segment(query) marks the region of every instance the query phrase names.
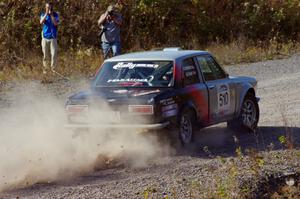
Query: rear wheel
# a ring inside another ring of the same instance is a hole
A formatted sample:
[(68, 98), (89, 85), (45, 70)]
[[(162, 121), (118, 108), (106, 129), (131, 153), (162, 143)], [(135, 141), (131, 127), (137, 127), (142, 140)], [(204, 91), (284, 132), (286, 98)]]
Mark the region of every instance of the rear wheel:
[(227, 124), (230, 129), (237, 130), (243, 130), (254, 131), (257, 127), (259, 119), (259, 108), (258, 103), (255, 96), (252, 94), (248, 93), (245, 97), (242, 104), (239, 116), (237, 118), (230, 121)]
[(184, 110), (181, 115), (180, 117), (179, 126), (179, 138), (183, 145), (185, 145), (190, 144), (193, 140), (193, 135), (195, 127), (195, 114), (190, 110)]

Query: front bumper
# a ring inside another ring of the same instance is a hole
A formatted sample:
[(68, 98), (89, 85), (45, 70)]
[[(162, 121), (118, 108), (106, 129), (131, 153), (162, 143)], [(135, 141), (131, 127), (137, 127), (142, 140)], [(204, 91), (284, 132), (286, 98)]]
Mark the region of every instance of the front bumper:
[(113, 129), (138, 130), (157, 130), (162, 129), (166, 127), (171, 123), (167, 121), (167, 122), (162, 123), (150, 124), (67, 124), (66, 123), (65, 128), (74, 130), (79, 129)]

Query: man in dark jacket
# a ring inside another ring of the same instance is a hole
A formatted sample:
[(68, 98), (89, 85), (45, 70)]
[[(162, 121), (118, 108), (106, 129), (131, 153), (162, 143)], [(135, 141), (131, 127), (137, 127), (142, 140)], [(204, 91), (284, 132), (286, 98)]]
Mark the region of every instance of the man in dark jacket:
[(113, 54), (113, 56), (118, 56), (121, 52), (121, 45), (120, 32), (120, 28), (122, 24), (122, 16), (117, 12), (115, 7), (114, 5), (110, 5), (107, 9), (105, 13), (102, 14), (98, 21), (98, 25), (102, 26), (102, 28), (103, 32), (101, 36), (102, 46), (104, 57), (105, 58), (107, 58), (109, 51), (112, 50)]

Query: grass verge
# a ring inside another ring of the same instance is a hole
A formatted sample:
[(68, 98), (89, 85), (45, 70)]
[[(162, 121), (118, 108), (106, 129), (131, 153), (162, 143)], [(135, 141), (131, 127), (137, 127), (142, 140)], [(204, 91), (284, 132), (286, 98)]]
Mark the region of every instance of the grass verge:
[[(250, 44), (242, 40), (226, 44), (222, 44), (217, 42), (211, 44), (205, 48), (202, 49), (209, 51), (215, 55), (221, 64), (226, 65), (255, 62), (281, 58), (285, 58), (293, 54), (300, 52), (300, 43), (291, 42), (279, 43), (274, 40), (269, 41), (268, 44)], [(0, 81), (6, 81), (26, 79), (36, 79), (38, 80), (42, 78), (42, 56), (41, 52), (37, 52), (25, 51), (21, 56), (17, 56), (16, 53), (5, 53), (4, 50), (0, 58)], [(82, 49), (64, 51), (60, 50), (59, 54), (58, 67), (55, 69), (60, 73), (68, 77), (77, 76), (81, 76), (88, 77), (92, 76), (103, 61), (102, 53), (100, 49), (90, 48), (80, 48)]]

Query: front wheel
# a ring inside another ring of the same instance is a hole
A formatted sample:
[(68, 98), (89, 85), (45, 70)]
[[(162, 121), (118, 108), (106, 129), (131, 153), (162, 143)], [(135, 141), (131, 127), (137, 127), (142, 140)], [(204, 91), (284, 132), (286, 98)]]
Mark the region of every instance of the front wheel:
[(258, 103), (256, 97), (252, 94), (247, 94), (244, 99), (242, 104), (239, 116), (235, 119), (232, 120), (227, 122), (228, 127), (235, 130), (247, 130), (254, 131), (257, 127), (259, 119), (259, 108)]

